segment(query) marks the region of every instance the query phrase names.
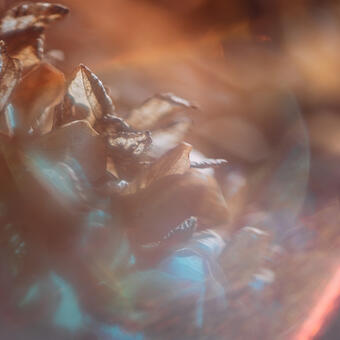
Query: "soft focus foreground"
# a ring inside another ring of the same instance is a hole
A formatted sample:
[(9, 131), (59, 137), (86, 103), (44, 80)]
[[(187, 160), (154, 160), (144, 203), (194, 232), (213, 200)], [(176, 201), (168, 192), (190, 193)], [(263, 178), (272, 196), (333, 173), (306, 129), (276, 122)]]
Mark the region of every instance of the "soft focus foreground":
[[(4, 302), (1, 311), (1, 339), (293, 339), (334, 338), (339, 296), (339, 191), (340, 157), (339, 46), (340, 8), (337, 1), (272, 1), (136, 1), (102, 0), (98, 2), (73, 0), (63, 2), (71, 11), (67, 17), (64, 7), (44, 8), (40, 15), (16, 24), (9, 11), (2, 22), (0, 107), (1, 111), (1, 295)], [(18, 2), (5, 0), (2, 4), (3, 15)], [(214, 244), (207, 253), (197, 249), (197, 244)], [(222, 253), (211, 251), (224, 247), (216, 239), (227, 242)], [(226, 306), (216, 306), (215, 300), (225, 300)], [(192, 169), (204, 166), (205, 173)]]

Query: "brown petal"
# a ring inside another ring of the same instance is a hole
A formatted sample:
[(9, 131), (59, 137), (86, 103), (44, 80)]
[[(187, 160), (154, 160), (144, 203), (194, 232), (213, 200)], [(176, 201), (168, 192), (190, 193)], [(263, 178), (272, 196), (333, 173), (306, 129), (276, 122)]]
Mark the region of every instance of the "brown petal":
[(65, 81), (64, 74), (50, 64), (42, 63), (26, 74), (18, 86), (13, 96), (13, 105), (16, 111), (19, 116), (21, 128), (26, 133), (31, 127), (35, 130), (41, 132), (46, 132), (46, 127), (43, 122), (44, 120), (42, 116), (47, 110), (58, 103), (62, 97), (64, 90)]
[(19, 60), (23, 69), (25, 70), (39, 63), (43, 57), (44, 49), (44, 39), (43, 28), (34, 26), (21, 30), (17, 30), (12, 32), (6, 33), (1, 35), (1, 39), (5, 41), (7, 45), (8, 53), (10, 56)]
[(20, 78), (20, 67), (18, 63), (15, 59), (10, 58), (7, 53), (4, 42), (0, 40), (0, 110), (1, 112), (7, 103), (10, 96), (13, 90), (17, 84)]
[(125, 179), (130, 179), (137, 175), (143, 167), (143, 158), (146, 154), (146, 152), (149, 148), (152, 141), (150, 133), (148, 131), (144, 132), (135, 132), (131, 131), (129, 132), (123, 132), (114, 136), (108, 137), (107, 141), (109, 154), (112, 159), (119, 177)]
[(174, 227), (190, 216), (195, 216), (198, 220), (198, 229), (213, 228), (220, 225), (225, 225), (228, 223), (229, 215), (224, 198), (217, 183), (213, 177), (204, 175), (194, 170), (189, 170), (181, 175), (171, 175), (162, 177), (156, 181), (152, 182), (149, 186), (132, 195), (125, 196), (121, 213), (126, 214), (126, 225), (133, 229), (131, 232), (132, 237), (139, 243), (147, 243), (157, 241)]
[(143, 177), (140, 183), (140, 187), (146, 187), (155, 181), (165, 176), (185, 173), (190, 167), (189, 155), (193, 147), (189, 144), (183, 142), (177, 146), (166, 153), (152, 164), (146, 172)]
[(53, 22), (61, 19), (68, 13), (68, 9), (61, 5), (57, 4), (45, 3), (42, 2), (32, 3), (29, 2), (20, 4), (12, 8), (5, 13), (5, 16), (1, 19), (0, 24), (1, 33), (5, 33), (12, 32), (16, 30), (23, 30), (33, 26), (40, 27), (45, 27), (49, 24)]
[(112, 136), (108, 138), (108, 144), (110, 152), (113, 153), (119, 152), (123, 154), (127, 154), (133, 156), (139, 156), (145, 152), (151, 143), (151, 138), (150, 134), (147, 130), (146, 132), (125, 132), (120, 134), (116, 136)]
[[(68, 95), (76, 105), (81, 105), (88, 108), (89, 112), (87, 119), (92, 126), (99, 119), (103, 118), (106, 115), (113, 115), (114, 109), (115, 109), (111, 99), (108, 95), (102, 83), (94, 73), (89, 70), (86, 66), (80, 65), (76, 70), (74, 76), (69, 84), (67, 93)], [(63, 114), (66, 116), (72, 114), (67, 112)]]
[(91, 70), (82, 64), (80, 67), (87, 97), (93, 113), (97, 120), (106, 115), (110, 114), (114, 111), (114, 107), (111, 99), (108, 95), (102, 83), (95, 74), (90, 71)]
[(38, 3), (24, 3), (12, 8), (6, 12), (4, 17), (0, 20), (0, 39), (4, 40), (8, 46), (8, 52), (10, 56), (19, 59), (24, 70), (38, 64), (43, 57), (44, 47), (44, 30), (49, 24), (62, 18), (68, 13), (68, 9), (62, 5), (36, 2)]
[(55, 108), (55, 117), (54, 126), (57, 127), (79, 120), (87, 120), (90, 115), (90, 109), (86, 105), (80, 104), (75, 103), (74, 99), (67, 93), (61, 103), (58, 104)]
[(192, 104), (186, 100), (171, 94), (159, 94), (152, 97), (147, 100), (139, 107), (134, 109), (131, 113), (127, 121), (132, 127), (138, 130), (144, 130), (149, 129), (151, 130), (154, 126), (160, 119), (173, 113), (181, 110), (195, 107)]

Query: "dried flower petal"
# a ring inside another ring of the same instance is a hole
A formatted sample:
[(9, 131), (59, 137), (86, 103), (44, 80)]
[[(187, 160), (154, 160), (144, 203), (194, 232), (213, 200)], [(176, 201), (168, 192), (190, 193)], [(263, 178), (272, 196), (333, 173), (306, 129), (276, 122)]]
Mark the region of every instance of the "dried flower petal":
[(106, 115), (113, 113), (114, 107), (111, 99), (108, 95), (102, 83), (95, 74), (90, 71), (90, 69), (83, 65), (80, 65), (80, 69), (82, 73), (82, 76), (87, 97), (93, 113), (97, 120)]
[[(107, 115), (113, 115), (114, 109), (115, 109), (111, 99), (108, 95), (102, 83), (94, 73), (89, 70), (86, 66), (80, 65), (76, 70), (74, 76), (70, 82), (68, 87), (66, 101), (71, 100), (74, 105), (80, 105), (88, 109), (89, 113), (86, 119), (90, 122), (91, 125), (94, 125), (96, 121), (101, 119)], [(65, 104), (66, 110), (61, 118), (61, 123), (67, 123), (74, 114), (74, 113), (69, 105)]]
[(3, 41), (0, 41), (0, 111), (2, 111), (6, 104), (7, 104), (8, 100), (11, 95), (13, 90), (17, 84), (20, 78), (20, 66), (16, 60), (9, 57), (6, 51), (5, 44)]
[(166, 153), (152, 164), (143, 175), (143, 178), (140, 182), (140, 186), (141, 188), (145, 187), (149, 185), (153, 182), (165, 176), (185, 173), (190, 167), (189, 155), (193, 147), (189, 144), (183, 142), (171, 150)]
[(0, 35), (1, 39), (5, 41), (7, 45), (8, 53), (10, 56), (19, 60), (23, 69), (27, 69), (39, 63), (43, 57), (44, 49), (44, 36), (42, 27), (37, 27), (33, 26), (22, 30), (18, 30)]
[(57, 127), (79, 120), (87, 120), (90, 114), (90, 110), (86, 105), (80, 104), (75, 103), (74, 98), (67, 93), (61, 103), (55, 106), (55, 115), (54, 126)]
[(135, 176), (143, 167), (143, 157), (146, 153), (149, 148), (152, 141), (151, 137), (150, 132), (132, 132), (123, 132), (114, 136), (108, 137), (107, 142), (109, 156), (112, 158), (116, 170), (120, 178), (126, 179), (130, 179)]
[(151, 143), (151, 138), (150, 134), (147, 130), (146, 132), (124, 132), (118, 135), (114, 136), (110, 136), (108, 139), (108, 144), (110, 155), (114, 154), (118, 152), (122, 154), (126, 154), (130, 156), (134, 156), (137, 157), (145, 153), (147, 149)]
[(57, 4), (45, 3), (41, 2), (33, 3), (27, 2), (29, 3), (23, 3), (16, 6), (7, 11), (5, 15), (0, 22), (0, 29), (1, 33), (5, 33), (12, 32), (18, 30), (23, 30), (33, 26), (38, 27), (45, 27), (49, 24), (53, 22), (61, 19), (68, 13), (68, 9), (61, 5)]
[(42, 132), (46, 132), (46, 126), (44, 126), (44, 119), (40, 120), (45, 112), (51, 107), (57, 104), (63, 96), (65, 80), (63, 73), (50, 64), (42, 63), (28, 73), (27, 73), (18, 86), (13, 96), (13, 105), (19, 117), (22, 131), (27, 132), (31, 129)]
[(147, 187), (134, 194), (125, 197), (121, 211), (124, 215), (126, 225), (131, 229), (131, 238), (135, 241), (143, 244), (156, 241), (189, 216), (196, 216), (198, 221), (198, 229), (211, 228), (220, 225), (225, 225), (228, 223), (229, 215), (224, 198), (217, 183), (213, 177), (204, 175), (194, 170), (189, 170), (183, 174), (165, 176), (153, 182)]
[(57, 117), (56, 126), (59, 126), (75, 119), (85, 119), (98, 131), (107, 138), (107, 150), (115, 169), (114, 173), (120, 177), (125, 179), (130, 178), (139, 171), (142, 166), (142, 158), (148, 149), (152, 140), (149, 132), (136, 132), (121, 118), (114, 114), (115, 108), (102, 83), (86, 66), (80, 65), (77, 69), (73, 78), (68, 87), (67, 93), (62, 104), (57, 109)]
[(134, 109), (131, 113), (127, 120), (128, 123), (137, 130), (141, 130), (152, 129), (157, 121), (166, 116), (173, 113), (181, 110), (195, 107), (192, 104), (186, 100), (171, 94), (159, 94), (152, 97), (147, 100), (139, 107)]
[(0, 21), (0, 39), (4, 40), (8, 46), (8, 54), (12, 57), (19, 59), (22, 67), (24, 69), (31, 67), (39, 63), (43, 57), (44, 47), (44, 29), (49, 24), (62, 18), (68, 13), (68, 9), (62, 5), (38, 2), (36, 3), (24, 3), (10, 9)]

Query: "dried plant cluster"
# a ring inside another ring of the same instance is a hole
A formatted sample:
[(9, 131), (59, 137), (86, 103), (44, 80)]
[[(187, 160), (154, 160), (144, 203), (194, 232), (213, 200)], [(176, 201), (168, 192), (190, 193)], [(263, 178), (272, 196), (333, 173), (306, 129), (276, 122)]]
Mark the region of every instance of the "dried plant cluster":
[[(98, 287), (98, 282), (108, 274), (102, 267), (109, 259), (119, 262), (120, 273), (127, 271), (127, 264), (116, 253), (124, 244), (122, 235), (126, 235), (139, 263), (150, 265), (190, 239), (195, 231), (227, 224), (228, 214), (224, 199), (216, 181), (195, 169), (224, 166), (225, 160), (206, 159), (201, 162), (190, 162), (191, 145), (181, 142), (190, 124), (185, 112), (196, 107), (184, 99), (171, 94), (156, 95), (124, 116), (119, 114), (106, 88), (94, 73), (84, 65), (79, 65), (69, 77), (54, 66), (44, 52), (44, 39), (46, 27), (66, 16), (69, 10), (61, 5), (37, 2), (21, 4), (9, 10), (0, 21), (0, 110), (1, 232), (2, 251), (1, 290), (10, 292), (5, 300), (6, 318), (26, 323), (38, 318), (41, 313), (18, 311), (17, 305), (35, 278), (52, 269), (69, 278), (81, 293), (86, 308), (102, 319), (114, 314), (117, 319), (123, 318), (125, 308), (112, 312), (111, 304), (125, 306), (122, 292), (117, 286), (116, 277), (109, 276), (110, 288)], [(94, 214), (105, 227), (93, 230), (86, 227), (84, 220)], [(35, 306), (36, 312), (45, 307)], [(46, 300), (54, 299), (47, 295)]]
[[(44, 34), (48, 25), (63, 18), (69, 10), (60, 5), (41, 3), (26, 3), (9, 10), (1, 21), (1, 56), (2, 60), (1, 77), (1, 124), (4, 160), (14, 156), (19, 159), (13, 166), (33, 169), (36, 165), (30, 163), (28, 154), (43, 154), (49, 161), (62, 163), (69, 159), (74, 158), (82, 169), (82, 175), (89, 183), (89, 187), (85, 188), (85, 182), (75, 170), (69, 169), (76, 192), (79, 205), (90, 205), (94, 195), (92, 191), (107, 195), (114, 193), (123, 197), (142, 196), (148, 190), (153, 191), (148, 197), (164, 194), (163, 185), (170, 187), (172, 183), (183, 182), (182, 175), (192, 181), (192, 187), (197, 187), (198, 192), (210, 191), (210, 195), (201, 195), (201, 199), (206, 196), (211, 200), (216, 200), (216, 220), (222, 224), (226, 222), (227, 218), (223, 200), (218, 188), (211, 178), (209, 185), (191, 169), (223, 166), (227, 161), (206, 159), (200, 162), (190, 162), (189, 158), (191, 146), (181, 141), (191, 122), (186, 118), (185, 111), (193, 109), (194, 105), (183, 99), (171, 94), (155, 95), (123, 117), (117, 111), (105, 87), (95, 74), (87, 67), (83, 65), (78, 66), (70, 77), (67, 77), (44, 57)], [(44, 188), (45, 191), (53, 191), (52, 195), (58, 193), (51, 188)], [(39, 182), (38, 175), (31, 175)], [(189, 190), (182, 184), (184, 192)], [(130, 200), (137, 204), (136, 199)]]
[[(228, 223), (231, 214), (214, 176), (204, 174), (201, 169), (223, 167), (227, 162), (221, 159), (190, 160), (192, 146), (182, 141), (191, 125), (190, 113), (198, 108), (188, 101), (172, 94), (157, 94), (127, 113), (121, 113), (110, 96), (110, 92), (88, 67), (81, 64), (68, 76), (55, 66), (53, 54), (44, 49), (45, 31), (51, 24), (64, 18), (69, 10), (61, 5), (37, 2), (21, 4), (7, 11), (0, 21), (0, 281), (0, 320), (5, 320), (11, 334), (37, 325), (45, 327), (59, 298), (47, 279), (51, 271), (70, 282), (76, 291), (82, 309), (98, 322), (123, 326), (127, 329), (141, 329), (156, 335), (153, 339), (179, 339), (184, 329), (190, 332), (190, 308), (197, 300), (191, 300), (188, 306), (173, 299), (177, 284), (163, 278), (154, 269), (159, 262), (193, 240), (197, 232), (213, 228), (222, 235), (235, 227)], [(336, 248), (328, 249), (338, 238), (339, 207), (337, 205), (313, 218), (312, 224), (325, 226), (319, 237), (319, 244), (296, 254), (286, 252), (283, 246), (276, 244), (269, 225), (263, 230), (247, 227), (233, 235), (219, 261), (227, 277), (228, 309), (223, 313), (206, 310), (206, 317), (214, 320), (201, 339), (245, 339), (260, 334), (262, 339), (286, 338), (296, 333), (316, 299), (316, 291), (324, 286), (338, 255)], [(25, 305), (28, 293), (37, 280), (42, 280), (39, 298)], [(216, 129), (216, 120), (210, 129), (204, 123), (198, 128), (211, 136)], [(64, 335), (56, 335), (57, 339), (67, 339)], [(330, 257), (325, 259), (325, 248)], [(40, 334), (35, 339), (47, 337)]]

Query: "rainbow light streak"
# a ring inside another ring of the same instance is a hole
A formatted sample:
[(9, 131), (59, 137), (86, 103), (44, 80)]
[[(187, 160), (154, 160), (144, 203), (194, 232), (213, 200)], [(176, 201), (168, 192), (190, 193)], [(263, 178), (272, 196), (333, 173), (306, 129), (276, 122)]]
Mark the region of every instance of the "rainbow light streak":
[(339, 267), (326, 287), (323, 293), (312, 310), (310, 314), (303, 324), (296, 336), (295, 335), (294, 340), (307, 340), (312, 339), (318, 334), (329, 318), (334, 311), (337, 305), (337, 300), (340, 296), (340, 267)]

